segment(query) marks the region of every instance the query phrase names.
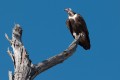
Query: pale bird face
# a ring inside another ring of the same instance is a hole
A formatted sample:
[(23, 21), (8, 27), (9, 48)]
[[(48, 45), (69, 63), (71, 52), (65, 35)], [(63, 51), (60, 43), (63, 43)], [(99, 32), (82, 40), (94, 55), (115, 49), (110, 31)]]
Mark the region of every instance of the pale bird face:
[(68, 13), (69, 13), (73, 10), (71, 8), (67, 8), (64, 10)]
[(66, 8), (65, 10), (68, 14), (68, 16), (74, 16), (75, 13), (73, 12), (71, 8)]

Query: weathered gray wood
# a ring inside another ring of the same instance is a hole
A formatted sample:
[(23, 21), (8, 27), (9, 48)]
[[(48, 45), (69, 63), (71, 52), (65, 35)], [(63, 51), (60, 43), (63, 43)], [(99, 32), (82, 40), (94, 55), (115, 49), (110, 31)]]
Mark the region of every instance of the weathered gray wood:
[(13, 79), (12, 72), (13, 71), (9, 71), (9, 75), (8, 73), (9, 77), (9, 80), (13, 80), (12, 77)]
[(80, 36), (78, 36), (78, 38), (72, 42), (68, 48), (64, 51), (60, 53), (59, 54), (52, 57), (41, 62), (37, 64), (32, 64), (30, 58), (29, 60), (29, 55), (28, 55), (26, 50), (23, 44), (21, 39), (22, 35), (22, 29), (19, 24), (16, 24), (14, 28), (13, 29), (12, 35), (12, 39), (9, 39), (8, 35), (6, 33), (5, 36), (10, 43), (13, 50), (13, 54), (12, 51), (11, 52), (8, 47), (8, 50), (9, 51), (7, 51), (11, 58), (14, 64), (14, 74), (11, 73), (13, 72), (9, 72), (9, 80), (32, 80), (39, 74), (52, 67), (60, 63), (61, 63), (72, 55), (75, 51), (77, 47), (77, 46)]
[[(30, 75), (32, 71), (32, 67), (31, 66), (32, 64), (27, 53), (26, 49), (25, 49), (23, 44), (22, 43), (21, 39), (22, 35), (22, 29), (19, 24), (16, 24), (14, 28), (13, 27), (12, 37), (11, 41), (7, 35), (6, 33), (5, 35), (7, 39), (10, 43), (13, 50), (14, 55), (13, 53), (12, 55), (12, 50), (11, 52), (8, 48), (8, 51), (7, 51), (11, 58), (14, 64), (14, 74), (12, 75), (12, 79), (15, 80), (31, 80), (31, 75)], [(11, 79), (11, 77), (8, 78)]]
[(60, 63), (61, 63), (72, 55), (76, 50), (78, 41), (79, 41), (80, 36), (78, 36), (77, 40), (74, 40), (70, 46), (64, 51), (60, 53), (59, 54), (52, 57), (48, 59), (44, 60), (44, 61), (37, 64), (35, 66), (36, 69), (34, 74), (32, 78), (33, 80), (34, 78), (35, 77), (39, 74), (52, 67)]

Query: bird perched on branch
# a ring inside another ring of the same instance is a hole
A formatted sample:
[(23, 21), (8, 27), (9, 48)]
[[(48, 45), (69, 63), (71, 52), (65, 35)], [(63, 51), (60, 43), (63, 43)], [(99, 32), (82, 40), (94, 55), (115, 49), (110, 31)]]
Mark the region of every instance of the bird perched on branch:
[(78, 44), (80, 45), (86, 50), (90, 49), (90, 44), (89, 33), (85, 22), (83, 18), (80, 14), (78, 14), (71, 10), (73, 9), (69, 8), (66, 8), (65, 10), (68, 14), (68, 18), (66, 22), (67, 26), (70, 31), (72, 35), (75, 39), (79, 36), (77, 35), (80, 35), (80, 40)]

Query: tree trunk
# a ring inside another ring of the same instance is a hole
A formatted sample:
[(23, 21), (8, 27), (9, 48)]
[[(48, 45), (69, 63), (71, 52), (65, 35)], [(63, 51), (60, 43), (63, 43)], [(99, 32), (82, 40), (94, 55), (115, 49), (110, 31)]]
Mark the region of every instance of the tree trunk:
[(53, 66), (57, 65), (57, 64), (61, 63), (73, 54), (77, 47), (78, 41), (80, 37), (79, 35), (78, 38), (72, 42), (70, 46), (64, 51), (60, 53), (59, 54), (52, 57), (41, 62), (37, 64), (32, 64), (30, 58), (29, 60), (29, 56), (23, 44), (21, 39), (22, 35), (22, 29), (19, 24), (15, 24), (15, 27), (13, 28), (12, 35), (12, 39), (9, 39), (8, 35), (6, 33), (5, 36), (10, 43), (13, 50), (13, 54), (12, 51), (9, 50), (9, 47), (7, 51), (12, 60), (14, 64), (14, 73), (13, 75), (11, 71), (9, 71), (9, 80), (32, 80), (39, 74), (52, 67)]

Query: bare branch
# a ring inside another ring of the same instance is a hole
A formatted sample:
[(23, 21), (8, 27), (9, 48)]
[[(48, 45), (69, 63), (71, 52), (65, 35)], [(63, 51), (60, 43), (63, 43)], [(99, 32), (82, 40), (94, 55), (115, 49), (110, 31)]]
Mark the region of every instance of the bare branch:
[(14, 64), (14, 73), (13, 77), (10, 71), (9, 74), (9, 79), (12, 80), (31, 80), (31, 78), (30, 74), (32, 73), (31, 60), (30, 61), (28, 54), (27, 56), (27, 52), (23, 45), (21, 40), (22, 34), (22, 29), (19, 24), (15, 24), (15, 27), (13, 28), (12, 35), (12, 39), (11, 41), (6, 33), (5, 35), (6, 39), (11, 43), (11, 46), (13, 50), (13, 55), (12, 53), (9, 49), (9, 47), (7, 51), (12, 60), (13, 60)]
[(13, 80), (12, 71), (10, 71), (8, 72), (9, 78), (9, 80)]
[(9, 50), (9, 46), (7, 52), (8, 53), (14, 63), (14, 54), (13, 56), (12, 51)]
[(43, 61), (44, 62), (39, 63), (35, 66), (36, 68), (35, 73), (33, 75), (32, 79), (33, 79), (39, 74), (42, 72), (43, 72), (48, 69), (60, 63), (61, 63), (71, 56), (75, 51), (77, 47), (78, 42), (80, 37), (80, 34), (77, 39), (73, 41), (67, 49), (61, 53), (48, 59)]
[(71, 56), (76, 50), (77, 46), (80, 36), (80, 34), (77, 39), (73, 41), (67, 49), (57, 55), (54, 56), (46, 60), (42, 61), (42, 62), (37, 64), (37, 65), (32, 64), (30, 58), (29, 60), (29, 55), (28, 55), (26, 50), (23, 44), (21, 39), (22, 35), (22, 29), (19, 24), (15, 24), (15, 27), (13, 28), (12, 35), (12, 39), (11, 41), (6, 33), (5, 35), (6, 39), (11, 43), (11, 46), (13, 50), (13, 54), (12, 55), (12, 51), (9, 50), (9, 47), (7, 51), (12, 60), (13, 60), (14, 64), (14, 74), (13, 76), (11, 71), (9, 71), (9, 80), (32, 80), (39, 74), (52, 67), (60, 63), (61, 63)]
[(11, 41), (6, 33), (5, 34), (6, 39), (10, 42), (11, 45), (12, 43), (12, 39)]

